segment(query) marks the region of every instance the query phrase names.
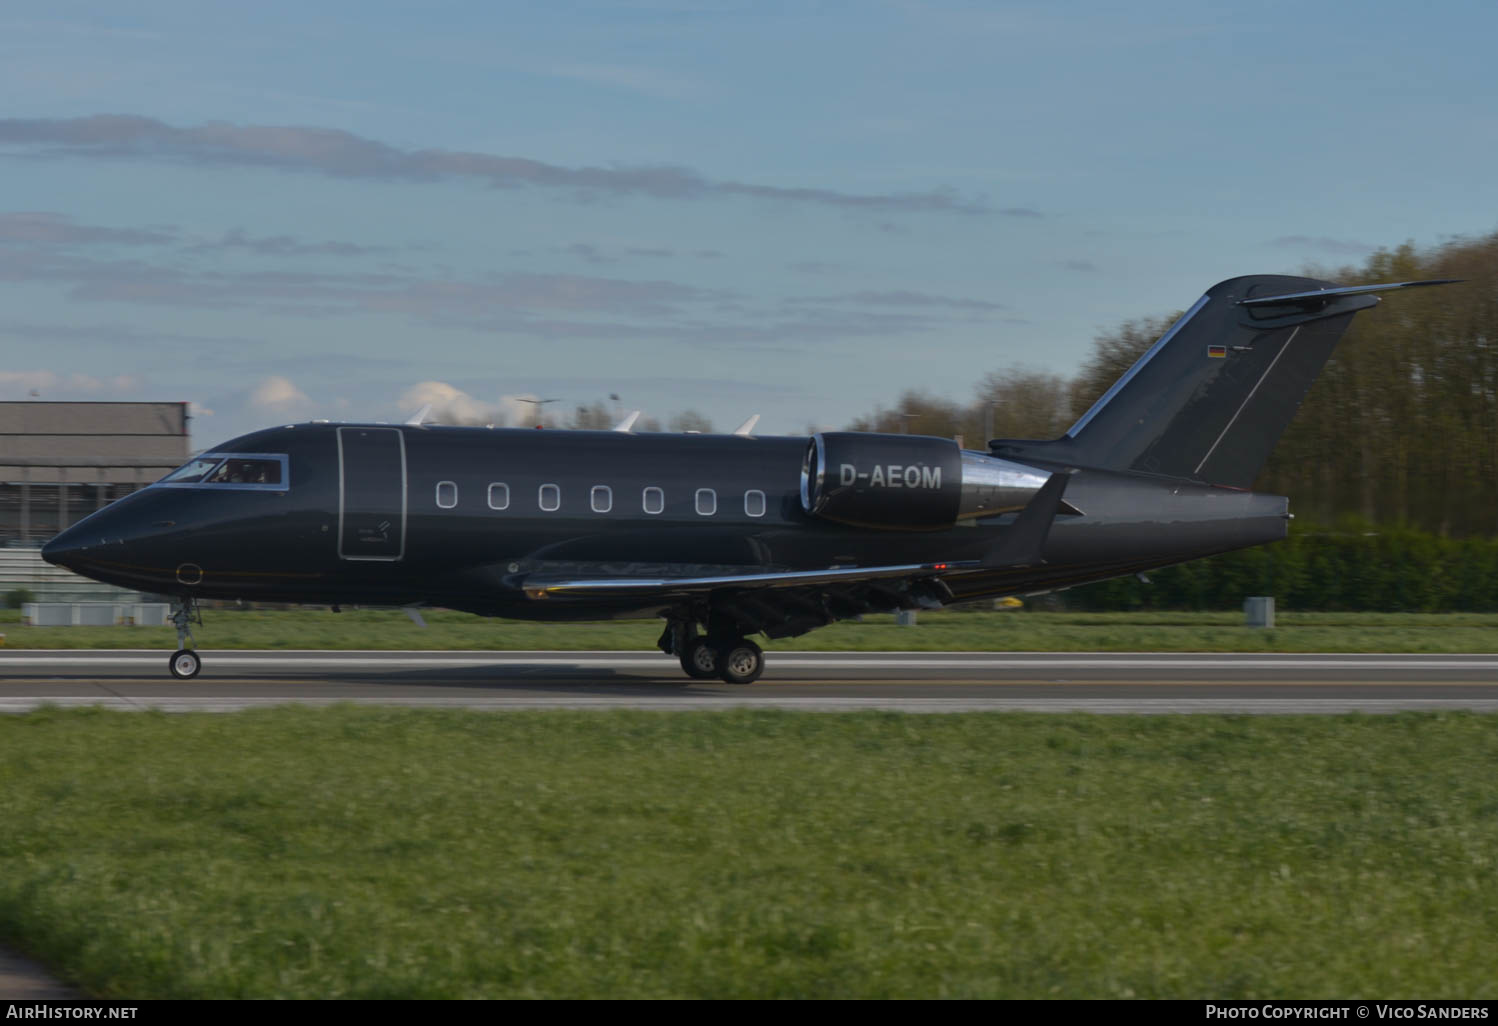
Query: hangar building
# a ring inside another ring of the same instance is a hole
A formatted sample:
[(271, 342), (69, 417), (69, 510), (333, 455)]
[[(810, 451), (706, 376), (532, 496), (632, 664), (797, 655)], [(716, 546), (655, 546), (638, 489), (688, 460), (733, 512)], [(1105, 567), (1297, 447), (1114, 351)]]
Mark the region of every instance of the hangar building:
[(188, 413), (186, 402), (20, 402), (0, 402), (0, 547), (35, 547), (96, 509), (154, 481), (189, 458)]

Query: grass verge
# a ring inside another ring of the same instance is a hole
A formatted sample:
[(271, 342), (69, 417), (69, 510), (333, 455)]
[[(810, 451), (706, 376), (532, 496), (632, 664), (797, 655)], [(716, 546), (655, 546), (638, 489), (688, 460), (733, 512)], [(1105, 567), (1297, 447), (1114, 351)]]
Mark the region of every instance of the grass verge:
[(1210, 997), (1495, 997), (1492, 942), (1498, 931), (1497, 717), (1442, 713), (1375, 717), (1071, 717), (1024, 715), (522, 713), (501, 715), (343, 707), (197, 716), (50, 710), (0, 720), (0, 934), (98, 997)]
[[(1068, 613), (947, 610), (921, 613), (916, 627), (899, 627), (888, 614), (838, 623), (798, 638), (773, 641), (766, 648), (781, 651), (1142, 651), (1463, 653), (1498, 651), (1498, 614), (1280, 613), (1274, 630), (1245, 629), (1239, 613)], [(400, 611), (379, 609), (269, 611), (209, 610), (195, 637), (205, 650), (249, 649), (582, 650), (651, 650), (662, 628), (660, 621), (614, 621), (555, 624), (485, 618), (443, 610), (422, 611), (429, 627), (419, 628)], [(57, 649), (176, 648), (175, 632), (169, 628), (121, 627), (38, 628), (20, 625), (18, 611), (0, 611), (0, 629), (8, 648)]]

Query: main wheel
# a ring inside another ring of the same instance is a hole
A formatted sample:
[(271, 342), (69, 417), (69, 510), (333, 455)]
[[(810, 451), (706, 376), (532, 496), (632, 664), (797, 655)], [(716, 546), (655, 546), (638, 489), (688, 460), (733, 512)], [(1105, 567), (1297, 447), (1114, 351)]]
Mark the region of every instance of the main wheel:
[(196, 677), (201, 668), (201, 660), (194, 650), (186, 649), (180, 649), (170, 657), (169, 666), (170, 671), (173, 676), (180, 679), (190, 679)]
[(717, 665), (721, 678), (726, 682), (732, 684), (749, 684), (758, 679), (764, 670), (764, 655), (762, 649), (752, 641), (740, 638), (719, 649), (717, 657)]
[(717, 667), (717, 652), (704, 637), (695, 637), (687, 643), (680, 655), (680, 661), (683, 671), (692, 679), (712, 679), (718, 676)]

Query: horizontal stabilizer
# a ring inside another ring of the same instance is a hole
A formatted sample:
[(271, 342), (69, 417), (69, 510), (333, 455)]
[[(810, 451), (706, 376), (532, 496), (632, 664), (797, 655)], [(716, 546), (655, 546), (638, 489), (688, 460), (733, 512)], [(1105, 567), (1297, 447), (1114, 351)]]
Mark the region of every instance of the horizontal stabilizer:
[(1387, 291), (1394, 289), (1459, 283), (1462, 279), (1436, 279), (1430, 280), (1337, 287), (1277, 295), (1259, 296), (1239, 300), (1237, 305), (1247, 307), (1310, 306), (1344, 296)]

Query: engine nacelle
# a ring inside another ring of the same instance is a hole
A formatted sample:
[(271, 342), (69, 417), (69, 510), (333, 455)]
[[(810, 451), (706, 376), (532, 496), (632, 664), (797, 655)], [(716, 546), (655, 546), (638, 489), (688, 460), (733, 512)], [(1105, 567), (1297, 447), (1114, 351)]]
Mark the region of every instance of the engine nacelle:
[(1022, 510), (1051, 475), (1028, 466), (962, 450), (951, 440), (936, 437), (843, 432), (814, 434), (807, 448), (801, 475), (801, 502), (806, 513), (853, 526), (893, 530), (933, 530), (953, 526), (958, 520)]

